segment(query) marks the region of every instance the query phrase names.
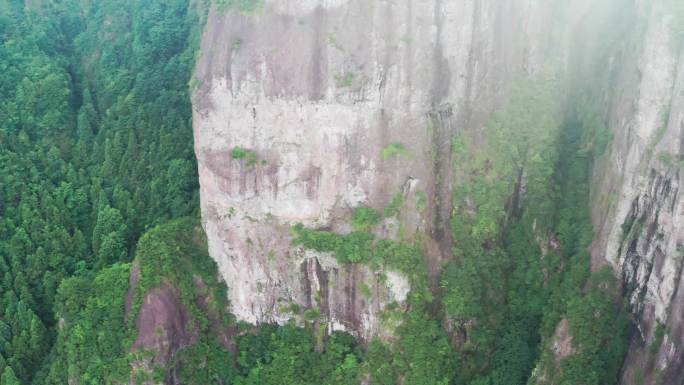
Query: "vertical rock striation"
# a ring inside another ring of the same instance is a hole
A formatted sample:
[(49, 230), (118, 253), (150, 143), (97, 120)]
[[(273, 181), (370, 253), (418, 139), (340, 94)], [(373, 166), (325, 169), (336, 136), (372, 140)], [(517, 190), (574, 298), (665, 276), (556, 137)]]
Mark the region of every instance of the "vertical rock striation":
[[(202, 216), (211, 252), (230, 288), (231, 309), (241, 321), (282, 323), (293, 317), (293, 306), (318, 308), (331, 329), (344, 329), (363, 337), (383, 333), (378, 316), (387, 303), (405, 301), (408, 281), (398, 273), (386, 272), (387, 281), (363, 265), (339, 265), (333, 257), (293, 247), (290, 227), (296, 223), (348, 233), (351, 208), (366, 205), (382, 210), (396, 194), (403, 194), (403, 206), (398, 219), (386, 219), (380, 237), (421, 238), (431, 279), (435, 285), (442, 258), (450, 253), (448, 222), (451, 212), (451, 193), (455, 175), (450, 157), (451, 138), (459, 129), (481, 142), (481, 129), (491, 112), (501, 103), (512, 79), (522, 72), (533, 72), (542, 65), (548, 9), (540, 1), (461, 1), (431, 0), (379, 1), (354, 0), (268, 0), (254, 14), (210, 10), (195, 75), (194, 108), (195, 147), (199, 165)], [(390, 152), (391, 145), (402, 150)]]
[[(282, 323), (296, 316), (297, 308), (316, 308), (330, 329), (343, 329), (364, 337), (387, 333), (380, 320), (381, 310), (391, 302), (404, 303), (409, 289), (408, 280), (395, 272), (376, 272), (361, 264), (340, 265), (332, 255), (304, 250), (292, 244), (291, 226), (298, 223), (343, 233), (351, 231), (349, 218), (354, 207), (369, 206), (381, 211), (397, 193), (404, 198), (398, 218), (386, 218), (376, 237), (420, 239), (433, 286), (452, 245), (448, 229), (453, 186), (464, 176), (451, 159), (451, 139), (455, 133), (465, 133), (474, 146), (483, 145), (482, 129), (492, 112), (505, 100), (510, 85), (519, 75), (537, 73), (553, 54), (570, 82), (594, 63), (593, 56), (602, 52), (586, 25), (596, 3), (585, 0), (555, 3), (532, 0), (408, 0), (396, 1), (344, 0), (267, 0), (253, 14), (211, 9), (202, 39), (193, 92), (195, 145), (199, 166), (202, 217), (211, 253), (230, 288), (231, 309), (241, 321)], [(604, 92), (605, 122), (615, 138), (594, 170), (592, 210), (595, 238), (591, 248), (593, 267), (609, 264), (619, 277), (638, 326), (622, 373), (624, 384), (679, 384), (684, 367), (684, 289), (681, 281), (684, 246), (684, 208), (679, 181), (683, 163), (684, 77), (681, 45), (671, 31), (677, 22), (668, 7), (672, 0), (632, 1), (624, 4), (635, 18), (624, 49), (607, 59), (613, 76)]]
[(631, 340), (623, 370), (622, 384), (681, 384), (684, 371), (684, 288), (681, 280), (684, 251), (684, 203), (680, 190), (684, 133), (684, 62), (681, 58), (681, 42), (677, 42), (673, 35), (674, 15), (667, 9), (668, 1), (640, 2), (635, 3), (638, 17), (634, 35), (630, 39), (630, 51), (616, 65), (618, 69), (608, 109), (608, 124), (614, 136), (608, 155), (595, 170), (592, 214), (596, 238), (591, 251), (594, 265), (610, 264), (622, 282), (624, 295), (628, 300), (638, 329)]

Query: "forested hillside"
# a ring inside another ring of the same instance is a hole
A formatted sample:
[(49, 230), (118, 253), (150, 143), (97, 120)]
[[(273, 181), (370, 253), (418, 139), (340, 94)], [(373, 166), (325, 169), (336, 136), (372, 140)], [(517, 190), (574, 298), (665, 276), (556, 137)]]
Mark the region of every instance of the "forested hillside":
[[(98, 1), (87, 3), (77, 1), (5, 1), (0, 4), (0, 88), (0, 256), (0, 268), (4, 277), (1, 287), (0, 364), (3, 369), (2, 384), (65, 383), (66, 374), (49, 368), (68, 359), (55, 348), (64, 320), (62, 312), (91, 296), (100, 296), (99, 307), (122, 319), (121, 297), (107, 295), (99, 290), (120, 294), (127, 285), (129, 264), (133, 258), (136, 242), (147, 229), (173, 218), (197, 215), (197, 178), (193, 155), (188, 84), (192, 71), (199, 24), (197, 12), (184, 1)], [(116, 321), (101, 313), (81, 322), (90, 323), (105, 340), (121, 338), (105, 325)], [(70, 293), (75, 284), (92, 285), (96, 286)], [(101, 383), (93, 373), (88, 383)], [(97, 352), (88, 359), (98, 360)]]
[[(593, 108), (597, 95), (579, 96), (564, 109), (555, 67), (515, 83), (508, 101), (489, 121), (483, 134), (488, 144), (483, 150), (459, 134), (448, 139), (454, 163), (471, 179), (454, 189), (449, 234), (455, 245), (435, 288), (430, 286), (421, 240), (395, 241), (376, 239), (370, 231), (381, 219), (397, 216), (402, 204), (400, 194), (382, 213), (365, 206), (354, 211), (349, 235), (294, 226), (295, 243), (307, 249), (333, 253), (340, 264), (373, 264), (391, 267), (407, 276), (411, 286), (406, 308), (387, 308), (381, 321), (397, 326), (392, 337), (359, 341), (344, 332), (326, 333), (317, 308), (289, 308), (299, 321), (282, 326), (237, 323), (229, 313), (225, 283), (221, 281), (199, 225), (199, 182), (193, 146), (191, 90), (200, 34), (210, 6), (208, 1), (169, 0), (33, 1), (13, 0), (0, 3), (0, 272), (0, 385), (164, 383), (193, 385), (226, 384), (246, 385), (289, 384), (523, 385), (529, 383), (616, 385), (629, 325), (617, 283), (608, 267), (591, 274), (588, 248), (592, 235), (589, 211), (590, 177), (595, 161), (601, 157), (612, 137)], [(188, 315), (189, 343), (174, 350), (161, 363), (150, 346), (135, 346), (141, 327), (135, 323), (147, 294), (170, 286)], [(574, 335), (569, 354), (560, 357), (550, 348), (559, 332)], [(226, 1), (217, 4), (221, 10), (258, 11), (257, 1)], [(382, 157), (400, 156), (405, 150), (397, 145)], [(233, 160), (248, 162), (246, 153), (234, 153)]]

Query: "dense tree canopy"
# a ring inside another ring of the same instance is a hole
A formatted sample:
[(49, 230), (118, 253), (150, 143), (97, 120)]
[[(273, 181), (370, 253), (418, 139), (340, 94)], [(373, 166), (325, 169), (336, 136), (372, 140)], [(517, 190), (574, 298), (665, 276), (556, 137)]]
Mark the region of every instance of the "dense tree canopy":
[[(94, 291), (102, 303), (115, 304), (127, 278), (125, 263), (131, 261), (133, 248), (144, 229), (168, 219), (193, 214), (197, 209), (197, 180), (191, 143), (189, 92), (187, 88), (193, 64), (199, 15), (184, 1), (109, 1), (84, 3), (70, 0), (37, 2), (10, 1), (0, 4), (0, 173), (0, 271), (5, 277), (0, 287), (1, 331), (0, 358), (3, 383), (40, 383), (56, 353), (54, 346), (62, 339), (93, 338), (86, 333), (105, 333), (103, 343), (120, 344), (114, 328), (91, 330), (108, 322), (114, 324), (124, 316), (119, 305), (102, 314), (98, 304), (73, 302), (87, 299)], [(97, 383), (98, 373), (119, 372), (114, 361), (89, 362), (89, 351), (81, 349), (62, 361), (70, 375), (84, 374), (84, 381)], [(73, 325), (65, 319), (79, 313), (87, 324)], [(69, 326), (60, 330), (59, 322)], [(54, 383), (67, 383), (59, 378)]]

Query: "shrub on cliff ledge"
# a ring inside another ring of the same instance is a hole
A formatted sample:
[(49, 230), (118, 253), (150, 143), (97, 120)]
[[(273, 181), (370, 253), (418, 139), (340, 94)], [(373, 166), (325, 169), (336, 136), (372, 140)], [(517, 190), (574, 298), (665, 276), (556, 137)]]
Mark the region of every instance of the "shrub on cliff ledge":
[(231, 159), (237, 160), (244, 159), (249, 167), (250, 166), (256, 164), (257, 160), (257, 153), (251, 150), (239, 147), (235, 147), (231, 150), (230, 155)]
[(363, 232), (355, 232), (345, 235), (337, 234), (333, 232), (306, 229), (300, 223), (293, 228), (295, 235), (294, 244), (301, 244), (306, 248), (315, 250), (321, 252), (332, 252), (340, 263), (362, 263), (370, 260), (372, 253), (372, 245), (374, 237), (372, 234)]
[(405, 147), (402, 143), (398, 142), (391, 143), (382, 150), (382, 157), (384, 161), (394, 156), (398, 156), (403, 155), (407, 153), (407, 151)]
[(378, 224), (380, 219), (380, 216), (377, 211), (369, 207), (360, 207), (353, 210), (351, 221), (352, 227), (357, 231), (367, 231)]

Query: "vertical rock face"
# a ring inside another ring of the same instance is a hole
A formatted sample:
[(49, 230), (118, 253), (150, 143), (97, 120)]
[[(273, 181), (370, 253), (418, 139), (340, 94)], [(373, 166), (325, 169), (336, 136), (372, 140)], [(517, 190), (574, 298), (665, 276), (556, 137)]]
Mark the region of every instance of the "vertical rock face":
[[(596, 48), (589, 39), (578, 43), (572, 26), (582, 21), (592, 1), (565, 2), (564, 29), (554, 25), (558, 4), (531, 0), (405, 0), (401, 1), (341, 0), (267, 0), (255, 14), (210, 10), (195, 74), (194, 109), (195, 148), (199, 164), (202, 215), (211, 253), (229, 286), (232, 310), (239, 319), (254, 322), (285, 322), (295, 316), (296, 308), (317, 308), (331, 329), (344, 329), (364, 338), (385, 332), (378, 316), (389, 302), (403, 303), (410, 288), (406, 279), (396, 272), (375, 272), (362, 265), (339, 265), (333, 256), (302, 249), (292, 244), (291, 226), (297, 223), (344, 233), (350, 231), (349, 218), (353, 207), (368, 206), (381, 210), (399, 193), (404, 199), (398, 218), (385, 219), (377, 237), (421, 239), (431, 279), (435, 281), (442, 260), (450, 251), (448, 220), (451, 214), (451, 192), (459, 176), (450, 157), (451, 139), (456, 132), (464, 133), (476, 147), (483, 142), (482, 128), (491, 113), (501, 104), (514, 77), (540, 70), (550, 49), (563, 58), (562, 68), (581, 67)], [(680, 191), (684, 132), (684, 59), (671, 31), (675, 21), (666, 8), (669, 0), (632, 1), (624, 6), (634, 8), (635, 22), (626, 52), (610, 60), (615, 75), (606, 98), (606, 121), (615, 138), (595, 170), (592, 208), (595, 236), (591, 251), (594, 267), (609, 263), (620, 279), (638, 324), (623, 371), (623, 384), (676, 383), (684, 368), (684, 288), (681, 280), (684, 251), (684, 206)]]
[(623, 290), (635, 317), (638, 330), (632, 338), (623, 370), (622, 384), (681, 384), (684, 368), (684, 284), (681, 280), (684, 251), (684, 203), (680, 189), (684, 133), (684, 62), (681, 58), (681, 46), (673, 38), (672, 28), (675, 21), (666, 8), (667, 1), (635, 2), (638, 16), (635, 33), (630, 44), (630, 51), (620, 63), (609, 108), (609, 125), (614, 136), (608, 155), (595, 170), (592, 213), (596, 237), (591, 251), (594, 266), (610, 263), (623, 284)]
[(448, 222), (454, 173), (450, 156), (451, 137), (460, 130), (478, 142), (485, 119), (501, 102), (512, 79), (521, 72), (533, 72), (541, 66), (546, 38), (547, 9), (538, 0), (486, 1), (407, 0), (398, 2), (358, 0), (268, 0), (253, 14), (211, 9), (205, 29), (195, 76), (194, 109), (195, 148), (199, 164), (202, 215), (211, 253), (229, 286), (232, 310), (239, 319), (254, 322), (283, 322), (294, 317), (293, 308), (318, 308), (332, 329), (343, 329), (365, 337), (383, 332), (378, 316), (389, 302), (403, 303), (409, 289), (407, 280), (398, 273), (386, 272), (381, 276), (362, 265), (339, 265), (333, 257), (293, 247), (290, 227), (296, 223), (347, 233), (351, 208), (366, 205), (382, 210), (397, 193), (404, 197), (400, 217), (385, 220), (379, 238), (421, 238), (431, 278), (435, 281), (443, 254), (449, 253)]

